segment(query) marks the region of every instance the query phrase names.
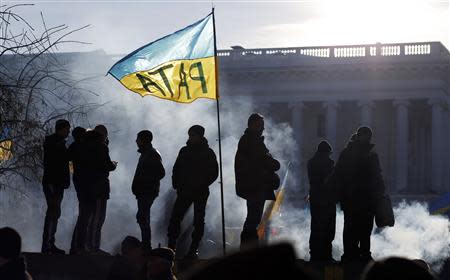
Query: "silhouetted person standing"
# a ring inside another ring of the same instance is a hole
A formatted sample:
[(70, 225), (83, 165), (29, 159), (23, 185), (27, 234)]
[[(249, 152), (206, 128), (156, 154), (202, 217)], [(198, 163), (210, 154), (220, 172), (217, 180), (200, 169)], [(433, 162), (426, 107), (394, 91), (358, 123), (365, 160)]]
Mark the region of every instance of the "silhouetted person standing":
[(190, 206), (194, 204), (194, 230), (192, 234), (192, 242), (188, 253), (186, 257), (191, 258), (197, 258), (199, 245), (204, 232), (205, 209), (209, 195), (209, 186), (218, 178), (218, 163), (214, 151), (209, 147), (207, 139), (204, 137), (205, 129), (199, 125), (193, 125), (188, 132), (189, 138), (186, 144), (180, 151), (173, 168), (172, 179), (173, 188), (177, 191), (177, 195), (170, 220), (168, 230), (168, 247), (174, 250), (176, 249), (176, 242), (180, 232), (180, 224)]
[(376, 206), (378, 201), (384, 193), (385, 189), (380, 167), (378, 155), (374, 150), (374, 144), (371, 144), (372, 130), (368, 127), (360, 127), (357, 131), (356, 139), (350, 142), (348, 146), (343, 150), (335, 167), (336, 177), (338, 183), (340, 203), (344, 213), (344, 234), (343, 232), (344, 250), (343, 261), (367, 261), (372, 259), (370, 249), (370, 238), (373, 226)]
[(84, 150), (82, 157), (84, 183), (87, 190), (87, 199), (90, 203), (89, 210), (89, 219), (87, 228), (86, 249), (94, 254), (105, 254), (107, 253), (100, 249), (102, 227), (106, 217), (106, 209), (110, 191), (109, 172), (115, 170), (117, 164), (111, 161), (107, 144), (108, 142), (108, 135), (106, 127), (102, 125), (97, 125), (93, 131), (87, 131), (86, 136)]
[(75, 127), (72, 132), (72, 136), (75, 141), (69, 146), (68, 151), (69, 158), (72, 162), (73, 172), (72, 178), (79, 204), (79, 209), (77, 221), (73, 233), (71, 244), (70, 254), (81, 254), (85, 253), (85, 246), (86, 230), (89, 214), (89, 200), (88, 200), (86, 188), (83, 183), (83, 165), (81, 156), (83, 152), (83, 146), (86, 133), (86, 129), (82, 127)]
[(332, 242), (335, 236), (336, 214), (336, 195), (333, 183), (326, 183), (333, 170), (334, 165), (334, 161), (330, 159), (332, 148), (327, 141), (321, 141), (318, 146), (317, 150), (313, 157), (308, 161), (307, 168), (310, 187), (309, 198), (311, 217), (311, 231), (309, 243), (310, 247), (310, 253), (311, 261), (332, 261)]
[(252, 114), (248, 120), (248, 127), (239, 142), (235, 160), (236, 194), (247, 201), (247, 216), (241, 234), (241, 247), (249, 242), (258, 243), (257, 228), (261, 220), (263, 214), (264, 206), (266, 200), (275, 200), (274, 190), (278, 188), (280, 183), (279, 178), (275, 173), (280, 167), (280, 163), (272, 157), (264, 143), (264, 138), (262, 134), (264, 130), (264, 120), (262, 116), (258, 114)]
[(55, 128), (55, 133), (45, 137), (43, 148), (44, 152), (44, 160), (43, 189), (47, 204), (47, 209), (45, 218), (43, 234), (42, 253), (53, 254), (64, 254), (64, 251), (56, 247), (55, 242), (55, 234), (57, 230), (57, 226), (58, 220), (61, 214), (61, 203), (63, 198), (64, 190), (70, 186), (70, 177), (69, 162), (65, 140), (68, 136), (70, 131), (70, 123), (66, 120), (61, 119), (56, 121)]
[(150, 215), (150, 209), (155, 199), (159, 193), (160, 181), (165, 175), (165, 170), (162, 164), (162, 160), (160, 154), (152, 145), (153, 136), (151, 132), (147, 130), (138, 132), (136, 141), (138, 148), (138, 152), (141, 154), (138, 162), (132, 184), (132, 193), (136, 196), (138, 209), (136, 216), (137, 222), (140, 226), (142, 237), (142, 244), (144, 249), (148, 252), (151, 250), (151, 238)]

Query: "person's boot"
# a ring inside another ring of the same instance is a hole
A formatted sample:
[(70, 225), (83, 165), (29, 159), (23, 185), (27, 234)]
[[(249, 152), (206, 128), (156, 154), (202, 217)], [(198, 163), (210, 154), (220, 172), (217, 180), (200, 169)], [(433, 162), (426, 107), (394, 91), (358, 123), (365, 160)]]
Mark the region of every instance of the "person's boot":
[(196, 260), (199, 258), (198, 253), (198, 249), (200, 244), (201, 238), (202, 237), (194, 236), (193, 237), (188, 253), (186, 254), (185, 259), (192, 260)]
[[(43, 235), (43, 240), (42, 244), (41, 251), (44, 254), (54, 254), (55, 252), (54, 248), (56, 248), (55, 244), (54, 246), (54, 241), (55, 241), (54, 237), (56, 230), (55, 224), (47, 217), (45, 219)], [(61, 250), (57, 248), (56, 252), (60, 252)]]
[(57, 247), (57, 246), (53, 244), (51, 248), (51, 254), (65, 255), (65, 251)]
[(360, 257), (360, 260), (365, 263), (367, 263), (371, 261), (373, 261), (373, 259), (370, 252), (366, 253), (362, 253)]
[(196, 249), (191, 249), (193, 248), (189, 249), (188, 253), (186, 254), (185, 259), (190, 260), (197, 260), (199, 259), (198, 250)]
[(91, 255), (100, 256), (111, 256), (111, 254), (99, 248), (95, 249), (90, 252)]
[(69, 252), (70, 255), (88, 255), (89, 253), (88, 251), (82, 248), (71, 248)]

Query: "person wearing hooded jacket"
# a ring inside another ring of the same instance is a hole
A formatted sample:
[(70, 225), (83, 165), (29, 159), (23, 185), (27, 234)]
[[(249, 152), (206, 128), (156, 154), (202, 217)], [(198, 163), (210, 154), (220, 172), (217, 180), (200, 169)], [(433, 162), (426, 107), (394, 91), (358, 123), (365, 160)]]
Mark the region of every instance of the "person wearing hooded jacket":
[(337, 183), (339, 201), (344, 214), (344, 228), (343, 237), (344, 253), (342, 257), (342, 261), (367, 261), (372, 260), (370, 249), (370, 238), (372, 230), (377, 203), (383, 195), (385, 191), (385, 187), (381, 171), (378, 155), (374, 149), (374, 144), (371, 143), (372, 131), (369, 127), (363, 126), (358, 129), (355, 137), (341, 153), (335, 167), (334, 175)]
[(307, 163), (307, 169), (310, 186), (309, 197), (311, 220), (311, 228), (309, 244), (310, 248), (310, 261), (333, 261), (332, 256), (332, 242), (335, 236), (336, 214), (336, 197), (334, 185), (326, 182), (332, 173), (334, 165), (334, 161), (329, 157), (333, 149), (328, 142), (324, 140), (319, 143), (316, 153)]
[(153, 134), (148, 130), (142, 130), (137, 135), (136, 141), (138, 148), (138, 152), (141, 154), (138, 162), (132, 184), (132, 193), (136, 196), (138, 209), (136, 216), (136, 218), (141, 230), (142, 242), (143, 247), (148, 253), (151, 249), (151, 247), (150, 209), (156, 197), (159, 195), (160, 181), (165, 175), (165, 171), (160, 153), (152, 146)]
[(188, 132), (189, 138), (186, 144), (180, 151), (173, 167), (172, 180), (173, 187), (177, 192), (177, 197), (174, 204), (168, 228), (168, 247), (174, 250), (176, 249), (176, 242), (180, 232), (180, 224), (185, 214), (191, 205), (194, 204), (194, 230), (192, 234), (192, 242), (186, 257), (191, 258), (197, 258), (199, 245), (204, 232), (204, 223), (206, 206), (209, 195), (209, 186), (218, 178), (218, 163), (214, 151), (209, 147), (207, 139), (204, 137), (205, 129), (199, 125), (193, 125)]
[(280, 184), (280, 180), (278, 176), (275, 172), (280, 169), (280, 163), (272, 157), (264, 142), (264, 138), (262, 134), (264, 130), (264, 119), (262, 115), (254, 113), (248, 118), (248, 127), (245, 131), (244, 135), (240, 138), (235, 159), (236, 194), (247, 201), (247, 216), (241, 234), (241, 247), (244, 247), (250, 243), (258, 243), (259, 239), (257, 233), (257, 228), (262, 218), (264, 206), (266, 200), (275, 200), (274, 190), (278, 188)]

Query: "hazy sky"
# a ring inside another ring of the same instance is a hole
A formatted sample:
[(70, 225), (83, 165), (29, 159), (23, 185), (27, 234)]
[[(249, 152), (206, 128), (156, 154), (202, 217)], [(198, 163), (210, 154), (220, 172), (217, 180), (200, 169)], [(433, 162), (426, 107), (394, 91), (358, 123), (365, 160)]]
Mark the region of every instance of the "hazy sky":
[(240, 45), (247, 48), (309, 46), (351, 44), (431, 41), (441, 41), (450, 49), (450, 23), (449, 0), (321, 0), (301, 1), (101, 1), (76, 0), (70, 1), (12, 1), (0, 0), (2, 4), (35, 3), (33, 7), (22, 7), (15, 10), (28, 19), (36, 26), (40, 26), (40, 14), (42, 10), (48, 26), (67, 24), (73, 29), (90, 23), (91, 27), (76, 34), (72, 38), (92, 43), (88, 46), (71, 45), (62, 50), (67, 51), (82, 51), (102, 49), (109, 53), (127, 53), (143, 45), (184, 27), (207, 15), (210, 11), (213, 2), (216, 8), (216, 24), (218, 45), (219, 49), (228, 48), (233, 45)]

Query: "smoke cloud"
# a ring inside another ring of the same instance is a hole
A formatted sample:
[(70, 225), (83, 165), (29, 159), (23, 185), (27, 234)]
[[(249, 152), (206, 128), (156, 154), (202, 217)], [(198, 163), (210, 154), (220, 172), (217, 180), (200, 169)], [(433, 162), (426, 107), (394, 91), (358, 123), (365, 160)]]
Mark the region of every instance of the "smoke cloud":
[[(391, 256), (395, 256), (406, 257), (412, 259), (422, 259), (431, 265), (434, 269), (439, 270), (444, 263), (446, 259), (450, 257), (450, 223), (447, 217), (441, 216), (430, 215), (426, 204), (417, 202), (407, 202), (403, 201), (394, 208), (394, 212), (396, 220), (395, 226), (381, 229), (374, 228), (371, 240), (371, 248), (373, 259), (379, 259)], [(310, 212), (309, 208), (297, 209), (287, 206), (275, 219), (273, 225), (280, 228), (280, 234), (270, 240), (276, 242), (283, 240), (288, 240), (293, 242), (300, 258), (309, 259)], [(336, 232), (335, 239), (333, 243), (333, 258), (339, 260), (343, 253), (343, 229), (344, 219), (342, 211), (338, 209), (336, 219)]]

